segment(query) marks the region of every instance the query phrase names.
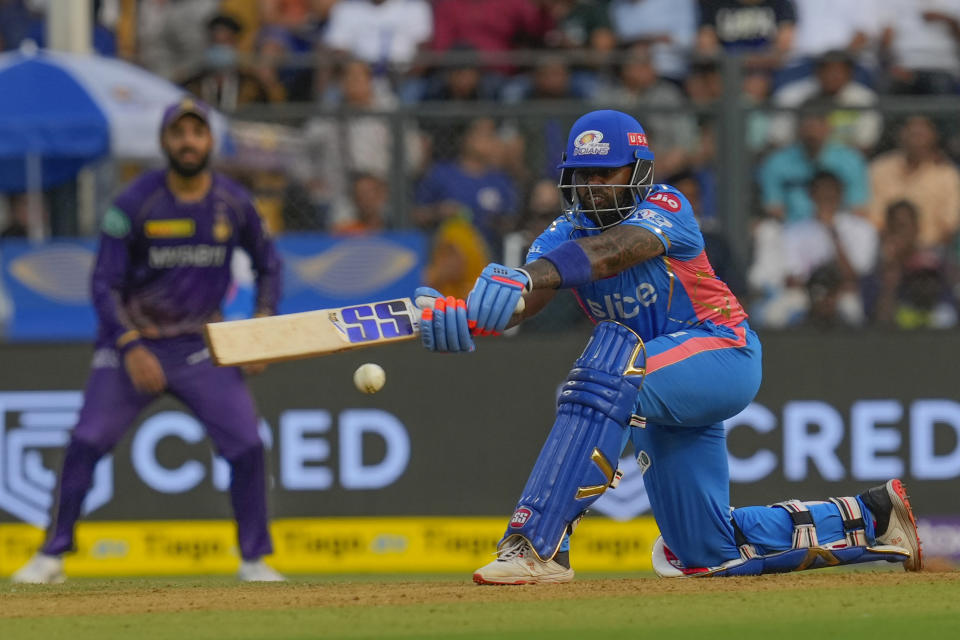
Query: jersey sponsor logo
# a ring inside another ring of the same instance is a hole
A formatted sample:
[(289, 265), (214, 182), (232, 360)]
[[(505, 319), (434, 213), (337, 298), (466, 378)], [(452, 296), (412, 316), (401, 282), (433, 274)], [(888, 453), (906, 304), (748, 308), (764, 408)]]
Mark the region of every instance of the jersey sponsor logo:
[(603, 136), (602, 132), (595, 130), (587, 130), (579, 134), (574, 140), (574, 156), (585, 155), (606, 155), (609, 153), (610, 145), (602, 142)]
[(628, 142), (630, 146), (638, 146), (647, 147), (648, 145), (647, 138), (645, 133), (633, 132), (628, 132)]
[(101, 230), (108, 235), (117, 238), (121, 238), (125, 236), (130, 232), (131, 226), (129, 218), (123, 211), (116, 207), (111, 207), (105, 214), (101, 224)]
[(414, 330), (410, 312), (405, 300), (399, 299), (372, 304), (366, 304), (344, 308), (330, 313), (330, 320), (350, 343), (361, 343), (386, 338), (394, 338), (412, 335)]
[(660, 212), (650, 209), (643, 209), (638, 212), (639, 217), (644, 220), (647, 220), (660, 227), (671, 228), (673, 227), (672, 223), (662, 214)]
[(519, 507), (514, 513), (509, 524), (510, 527), (522, 528), (528, 521), (532, 515), (532, 511), (526, 507)]
[(665, 192), (659, 192), (650, 196), (645, 200), (648, 202), (655, 203), (663, 208), (675, 213), (680, 211), (682, 206), (680, 200), (675, 195)]
[(153, 246), (149, 248), (148, 257), (148, 263), (151, 268), (158, 269), (181, 267), (213, 267), (222, 266), (225, 262), (227, 251), (226, 246), (202, 245), (184, 245), (163, 247), (159, 246)]
[(212, 227), (212, 236), (215, 241), (221, 243), (227, 242), (230, 238), (232, 234), (232, 226), (226, 214), (222, 211), (217, 211), (215, 215), (215, 220)]
[(600, 302), (587, 298), (585, 302), (590, 312), (597, 320), (610, 319), (628, 319), (638, 316), (641, 306), (648, 307), (658, 299), (658, 293), (652, 284), (644, 282), (637, 286), (635, 292), (636, 296), (622, 296), (618, 293), (605, 295)]
[(144, 226), (144, 233), (149, 238), (185, 238), (195, 236), (196, 226), (195, 221), (190, 218), (181, 218), (177, 219), (147, 220)]

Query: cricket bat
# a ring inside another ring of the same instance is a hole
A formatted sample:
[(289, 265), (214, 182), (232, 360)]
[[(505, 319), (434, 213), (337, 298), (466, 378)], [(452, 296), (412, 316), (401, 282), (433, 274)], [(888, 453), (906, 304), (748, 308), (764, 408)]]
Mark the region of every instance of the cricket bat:
[[(320, 356), (363, 347), (399, 342), (416, 338), (420, 331), (420, 310), (409, 297), (343, 307), (241, 320), (210, 323), (205, 325), (204, 334), (213, 361), (219, 366), (232, 366), (283, 361)], [(521, 296), (516, 312), (522, 311), (525, 305)]]

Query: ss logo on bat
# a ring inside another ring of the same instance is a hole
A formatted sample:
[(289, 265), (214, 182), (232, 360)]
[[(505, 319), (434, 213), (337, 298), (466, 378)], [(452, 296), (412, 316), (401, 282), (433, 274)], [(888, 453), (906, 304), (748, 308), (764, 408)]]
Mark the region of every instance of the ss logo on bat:
[(346, 307), (341, 310), (340, 315), (344, 326), (339, 328), (345, 331), (350, 343), (374, 341), (383, 338), (394, 338), (413, 334), (413, 327), (407, 305), (404, 300), (394, 300), (383, 302)]

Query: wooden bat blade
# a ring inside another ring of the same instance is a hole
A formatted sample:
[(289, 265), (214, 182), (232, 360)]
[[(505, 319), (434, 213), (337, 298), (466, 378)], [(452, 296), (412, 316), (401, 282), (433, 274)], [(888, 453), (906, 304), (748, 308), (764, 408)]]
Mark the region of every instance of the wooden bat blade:
[(413, 339), (419, 332), (419, 311), (408, 297), (332, 309), (312, 311), (243, 320), (210, 323), (205, 326), (205, 337), (212, 359), (217, 365), (226, 366), (274, 362), (320, 356), (357, 348)]

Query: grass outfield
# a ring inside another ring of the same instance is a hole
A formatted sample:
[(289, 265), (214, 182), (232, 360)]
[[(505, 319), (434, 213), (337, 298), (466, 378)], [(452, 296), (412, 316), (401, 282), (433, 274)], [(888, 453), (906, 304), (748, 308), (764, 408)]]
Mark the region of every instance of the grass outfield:
[(241, 585), (228, 578), (78, 580), (59, 586), (26, 587), (0, 583), (0, 639), (101, 640), (108, 638), (158, 639), (443, 638), (513, 638), (536, 639), (597, 638), (616, 634), (640, 638), (738, 638), (830, 638), (875, 640), (887, 637), (935, 639), (960, 637), (960, 571), (909, 574), (887, 570), (821, 571), (751, 578), (662, 580), (651, 577), (581, 576), (572, 584), (517, 587), (477, 587), (459, 576), (298, 578), (286, 584)]

